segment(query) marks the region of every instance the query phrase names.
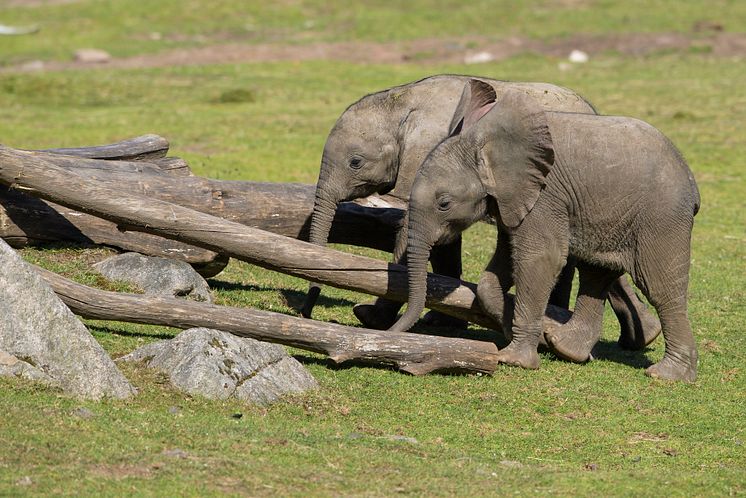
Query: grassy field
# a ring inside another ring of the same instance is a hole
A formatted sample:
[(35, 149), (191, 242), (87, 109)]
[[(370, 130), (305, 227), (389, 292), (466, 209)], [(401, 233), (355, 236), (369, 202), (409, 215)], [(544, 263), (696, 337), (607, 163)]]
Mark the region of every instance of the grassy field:
[[(500, 367), (492, 377), (458, 376), (413, 377), (380, 368), (335, 368), (318, 355), (292, 350), (321, 383), (321, 390), (264, 408), (192, 398), (170, 389), (161, 376), (130, 365), (122, 368), (141, 393), (129, 401), (81, 402), (32, 384), (0, 379), (0, 495), (193, 496), (223, 493), (234, 495), (542, 495), (725, 496), (746, 494), (746, 218), (744, 58), (720, 58), (694, 51), (673, 51), (635, 59), (611, 53), (561, 72), (555, 58), (527, 54), (479, 66), (433, 64), (369, 65), (329, 61), (0, 74), (0, 142), (13, 147), (35, 148), (105, 143), (148, 132), (161, 134), (172, 142), (172, 154), (186, 158), (196, 173), (214, 178), (314, 183), (326, 133), (345, 106), (366, 93), (440, 72), (469, 73), (510, 80), (548, 81), (575, 89), (604, 113), (637, 116), (657, 126), (679, 146), (696, 176), (703, 203), (694, 227), (689, 312), (700, 352), (699, 380), (693, 386), (646, 379), (642, 369), (661, 357), (664, 347), (660, 339), (644, 352), (624, 352), (616, 349), (616, 320), (607, 312), (597, 361), (575, 366), (543, 353), (539, 372)], [(3, 24), (43, 23), (39, 35), (0, 39), (0, 64), (35, 58), (64, 59), (78, 46), (100, 46), (119, 56), (222, 41), (257, 42), (355, 39), (377, 41), (460, 34), (464, 23), (475, 21), (471, 32), (486, 35), (560, 36), (573, 32), (685, 31), (701, 19), (723, 22), (729, 32), (744, 28), (744, 2), (539, 2), (497, 10), (480, 1), (455, 11), (428, 9), (425, 1), (407, 2), (406, 12), (370, 1), (353, 10), (320, 2), (283, 2), (276, 7), (244, 7), (234, 16), (230, 2), (147, 2), (72, 2), (30, 8), (0, 0)], [(219, 304), (256, 307), (294, 314), (289, 304), (306, 289), (303, 281), (235, 262), (210, 282)], [(145, 343), (176, 334), (176, 329), (91, 321), (88, 328), (115, 358)], [(26, 250), (23, 257), (90, 283), (84, 250)], [(492, 228), (481, 224), (466, 233), (465, 279), (475, 281), (494, 246)], [(318, 319), (356, 325), (351, 306), (367, 297), (326, 287), (315, 314)], [(387, 255), (357, 248), (342, 249), (387, 259)], [(158, 45), (146, 36), (155, 30), (165, 35)], [(94, 417), (80, 417), (79, 407), (92, 411)]]

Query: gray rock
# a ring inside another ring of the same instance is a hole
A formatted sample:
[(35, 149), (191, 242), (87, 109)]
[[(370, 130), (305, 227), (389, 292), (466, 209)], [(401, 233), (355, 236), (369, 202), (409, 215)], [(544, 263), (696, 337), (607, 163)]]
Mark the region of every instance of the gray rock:
[(120, 361), (140, 361), (169, 375), (171, 383), (176, 387), (190, 394), (196, 394), (213, 399), (223, 399), (235, 397), (244, 401), (262, 405), (271, 403), (288, 393), (297, 393), (319, 386), (311, 374), (296, 360), (288, 355), (281, 346), (262, 342), (247, 338), (241, 338), (225, 332), (203, 328), (193, 328), (181, 332), (176, 338), (149, 344), (120, 359)]
[(75, 50), (73, 55), (74, 59), (79, 62), (95, 64), (102, 63), (108, 63), (111, 59), (111, 55), (107, 52), (101, 49), (87, 48)]
[(32, 364), (4, 351), (0, 351), (0, 376), (9, 377), (17, 377), (46, 384), (57, 387), (59, 385), (54, 379)]
[[(7, 352), (5, 363), (8, 369), (28, 376), (59, 386), (64, 392), (84, 398), (99, 399), (103, 397), (124, 398), (134, 394), (135, 390), (124, 377), (104, 350), (92, 336), (80, 320), (70, 311), (32, 267), (24, 262), (16, 252), (0, 239), (0, 350)], [(25, 364), (16, 363), (10, 356)]]
[(146, 294), (185, 297), (198, 301), (212, 302), (208, 284), (203, 277), (198, 274), (187, 262), (158, 257), (145, 256), (137, 253), (130, 252), (114, 256), (92, 266), (108, 279), (119, 280), (132, 283), (143, 289)]

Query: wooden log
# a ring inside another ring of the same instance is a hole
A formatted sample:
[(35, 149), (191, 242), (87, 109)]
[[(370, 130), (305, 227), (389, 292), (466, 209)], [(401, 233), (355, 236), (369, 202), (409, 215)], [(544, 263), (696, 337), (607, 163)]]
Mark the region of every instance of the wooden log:
[(150, 255), (182, 260), (195, 265), (207, 265), (218, 259), (218, 253), (191, 245), (140, 232), (121, 232), (115, 223), (30, 196), (4, 186), (0, 186), (0, 235), (11, 247), (20, 248), (29, 245), (39, 245), (64, 242), (82, 245), (101, 245)]
[(165, 138), (152, 134), (148, 134), (137, 137), (106, 145), (84, 147), (43, 149), (42, 151), (51, 153), (95, 159), (118, 160), (129, 160), (133, 161), (148, 160), (165, 157), (169, 149), (169, 143)]
[[(242, 225), (170, 203), (100, 186), (97, 181), (89, 181), (26, 152), (0, 147), (0, 182), (54, 202), (107, 219), (125, 228), (156, 234), (212, 250), (273, 270), (310, 280), (350, 290), (354, 290), (403, 302), (407, 300), (407, 273), (405, 267), (329, 249)], [(495, 329), (501, 328), (482, 312), (475, 295), (475, 285), (439, 275), (428, 275), (428, 290), (427, 307)], [(556, 315), (545, 319), (545, 327), (551, 328), (560, 324)]]
[[(308, 240), (315, 189), (314, 185), (213, 180), (185, 173), (163, 174), (182, 169), (183, 161), (175, 158), (160, 159), (153, 163), (83, 159), (70, 156), (31, 151), (25, 152), (27, 159), (43, 160), (112, 188), (153, 197), (250, 226), (302, 240)], [(194, 249), (188, 250), (183, 246), (150, 237), (131, 237), (116, 230), (114, 225), (69, 209), (32, 199), (24, 200), (22, 194), (12, 194), (0, 189), (0, 236), (15, 247), (52, 241), (89, 242), (147, 254), (179, 258), (194, 264), (203, 264), (214, 259), (216, 254)], [(396, 231), (403, 217), (401, 201), (374, 196), (354, 203), (342, 203), (337, 211), (330, 236), (330, 242), (364, 246), (392, 252)]]
[(278, 313), (242, 308), (225, 307), (181, 299), (101, 291), (71, 281), (51, 272), (38, 268), (41, 274), (67, 306), (75, 313), (89, 319), (111, 320), (168, 326), (184, 329), (192, 327), (205, 327), (222, 330), (239, 336), (277, 343), (327, 355), (336, 363), (352, 361), (382, 366), (393, 366), (402, 371), (417, 375), (439, 372), (476, 373), (491, 373), (495, 370), (497, 347), (490, 342), (406, 333), (395, 333), (358, 328), (294, 317)]

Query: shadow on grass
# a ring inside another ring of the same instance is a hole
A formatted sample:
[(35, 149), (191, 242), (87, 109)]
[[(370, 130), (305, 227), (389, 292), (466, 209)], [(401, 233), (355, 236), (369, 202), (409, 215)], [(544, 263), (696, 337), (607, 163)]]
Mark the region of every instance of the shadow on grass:
[[(300, 314), (301, 310), (305, 303), (307, 292), (285, 289), (279, 291), (282, 295), (289, 308)], [(348, 299), (327, 297), (321, 294), (318, 299), (316, 306), (331, 307), (345, 306), (350, 307), (358, 304)]]
[(141, 338), (139, 337), (157, 339), (173, 339), (175, 336), (180, 330), (176, 332), (176, 334), (159, 331), (157, 332), (133, 331), (111, 327), (97, 326), (88, 325), (89, 330), (101, 333), (124, 337)]
[(647, 347), (642, 350), (635, 351), (622, 349), (618, 345), (616, 341), (601, 340), (594, 347), (592, 351), (592, 355), (594, 359), (599, 360), (609, 361), (626, 365), (634, 368), (638, 368), (642, 369), (650, 366), (654, 363), (644, 354), (652, 349)]
[[(306, 293), (301, 291), (286, 289), (279, 289), (274, 287), (250, 284), (243, 284), (211, 279), (208, 282), (211, 289), (225, 291), (269, 292), (280, 292), (288, 306), (299, 314), (306, 298)], [(358, 304), (348, 299), (326, 297), (322, 294), (319, 298), (317, 305), (326, 307), (345, 306), (352, 306)]]

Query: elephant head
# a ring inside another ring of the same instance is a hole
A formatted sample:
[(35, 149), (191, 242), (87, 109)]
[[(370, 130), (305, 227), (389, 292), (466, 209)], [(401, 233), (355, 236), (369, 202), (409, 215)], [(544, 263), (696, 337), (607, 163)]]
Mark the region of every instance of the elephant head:
[[(392, 190), (396, 183), (399, 167), (401, 134), (409, 115), (401, 102), (387, 92), (366, 97), (348, 108), (337, 121), (331, 131), (324, 146), (311, 221), (309, 242), (319, 245), (326, 245), (338, 203), (369, 196), (376, 193), (385, 194)], [(319, 294), (320, 286), (312, 283), (309, 288), (309, 293), (302, 311), (303, 316), (310, 317), (311, 311)], [(391, 117), (399, 115), (397, 126), (392, 127)], [(399, 113), (392, 106), (404, 109)]]
[(478, 80), (470, 80), (464, 90), (451, 124), (452, 132), (428, 156), (417, 173), (410, 196), (407, 250), (409, 289), (408, 309), (391, 330), (406, 331), (416, 322), (425, 305), (427, 265), (430, 250), (434, 244), (446, 242), (489, 213), (508, 229), (517, 227), (534, 206), (545, 184), (544, 180), (554, 161), (552, 143), (545, 115), (539, 106), (519, 91), (509, 91), (497, 103), (494, 88)]

